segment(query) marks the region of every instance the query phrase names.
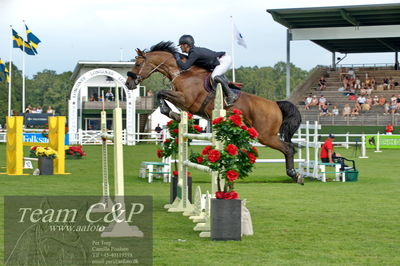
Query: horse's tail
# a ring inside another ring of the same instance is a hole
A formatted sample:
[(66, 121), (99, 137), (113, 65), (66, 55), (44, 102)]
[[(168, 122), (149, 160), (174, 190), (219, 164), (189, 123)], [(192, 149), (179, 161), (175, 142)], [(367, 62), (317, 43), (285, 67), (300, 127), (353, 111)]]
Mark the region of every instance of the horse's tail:
[(282, 113), (283, 117), (282, 125), (281, 126), (279, 132), (281, 137), (285, 142), (292, 143), (291, 140), (293, 136), (296, 132), (300, 126), (301, 122), (302, 121), (300, 112), (294, 104), (288, 101), (277, 101), (277, 103)]

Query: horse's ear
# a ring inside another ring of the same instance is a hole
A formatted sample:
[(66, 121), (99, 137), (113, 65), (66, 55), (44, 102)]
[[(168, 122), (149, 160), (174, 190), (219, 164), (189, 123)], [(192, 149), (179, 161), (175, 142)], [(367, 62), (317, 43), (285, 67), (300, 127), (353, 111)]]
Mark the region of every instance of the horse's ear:
[(138, 55), (139, 56), (140, 56), (144, 57), (145, 55), (143, 51), (142, 51), (138, 48), (137, 47), (136, 51)]

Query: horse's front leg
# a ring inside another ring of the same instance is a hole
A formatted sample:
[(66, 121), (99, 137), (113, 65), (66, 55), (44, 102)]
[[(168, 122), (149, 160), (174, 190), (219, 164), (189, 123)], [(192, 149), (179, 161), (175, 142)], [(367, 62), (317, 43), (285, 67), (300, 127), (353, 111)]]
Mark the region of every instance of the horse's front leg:
[(174, 104), (178, 105), (179, 107), (182, 102), (180, 95), (177, 93), (173, 91), (167, 90), (162, 90), (157, 94), (157, 98), (160, 104), (160, 112), (165, 115), (172, 119), (177, 121), (180, 122), (180, 114), (173, 111), (165, 100), (168, 100)]

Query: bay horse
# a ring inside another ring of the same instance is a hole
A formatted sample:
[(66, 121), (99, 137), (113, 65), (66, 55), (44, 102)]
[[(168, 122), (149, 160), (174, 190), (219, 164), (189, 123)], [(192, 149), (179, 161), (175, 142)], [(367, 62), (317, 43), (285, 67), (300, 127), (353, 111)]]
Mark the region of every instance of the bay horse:
[[(173, 54), (178, 52), (176, 47), (171, 41), (166, 42), (161, 42), (151, 47), (149, 52), (136, 49), (137, 55), (135, 59), (135, 64), (127, 75), (126, 87), (132, 90), (142, 81), (146, 79), (153, 73), (158, 72), (165, 76), (172, 83), (172, 90), (165, 89), (160, 91), (157, 96), (160, 106), (161, 113), (175, 120), (180, 121), (180, 115), (172, 111), (165, 100), (169, 101), (179, 108), (187, 111), (193, 114), (197, 114), (207, 119), (210, 119), (214, 105), (214, 100), (212, 99), (204, 105), (205, 99), (209, 98), (204, 84), (210, 72), (204, 69), (194, 66), (185, 71), (180, 71)], [(295, 105), (287, 101), (273, 101), (254, 95), (245, 92), (241, 92), (239, 97), (232, 106), (226, 109), (239, 109), (243, 114), (245, 124), (250, 127), (254, 127), (259, 133), (258, 139), (260, 143), (272, 148), (278, 150), (284, 154), (286, 163), (286, 174), (296, 182), (303, 185), (304, 181), (303, 177), (294, 169), (294, 145), (291, 141), (292, 137), (299, 127), (301, 122), (301, 116)]]

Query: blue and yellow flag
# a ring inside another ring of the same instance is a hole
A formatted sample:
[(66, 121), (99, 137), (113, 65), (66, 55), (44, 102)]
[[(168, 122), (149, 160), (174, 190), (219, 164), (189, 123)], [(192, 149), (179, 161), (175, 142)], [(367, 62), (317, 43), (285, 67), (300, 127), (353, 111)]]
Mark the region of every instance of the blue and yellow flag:
[[(9, 73), (7, 68), (3, 61), (0, 58), (0, 72), (1, 70), (4, 74), (6, 78), (6, 80), (9, 84), (10, 80)], [(0, 76), (0, 81), (2, 81), (1, 77)]]
[(13, 47), (15, 48), (19, 48), (23, 51), (24, 51), (29, 55), (34, 55), (36, 54), (35, 51), (29, 43), (23, 40), (23, 39), (16, 31), (12, 29), (13, 39)]
[(39, 43), (41, 42), (39, 38), (32, 33), (29, 29), (25, 23), (27, 38), (28, 43), (31, 45), (31, 46), (34, 52), (37, 53), (36, 49), (37, 49)]
[(31, 46), (28, 42), (24, 41), (24, 47), (25, 45), (24, 49), (25, 51), (28, 55), (35, 55), (36, 53), (35, 49)]
[(20, 48), (22, 51), (23, 47), (23, 42), (24, 42), (22, 37), (14, 30), (12, 28), (12, 32), (13, 38), (12, 36), (13, 42), (13, 47), (16, 48)]

